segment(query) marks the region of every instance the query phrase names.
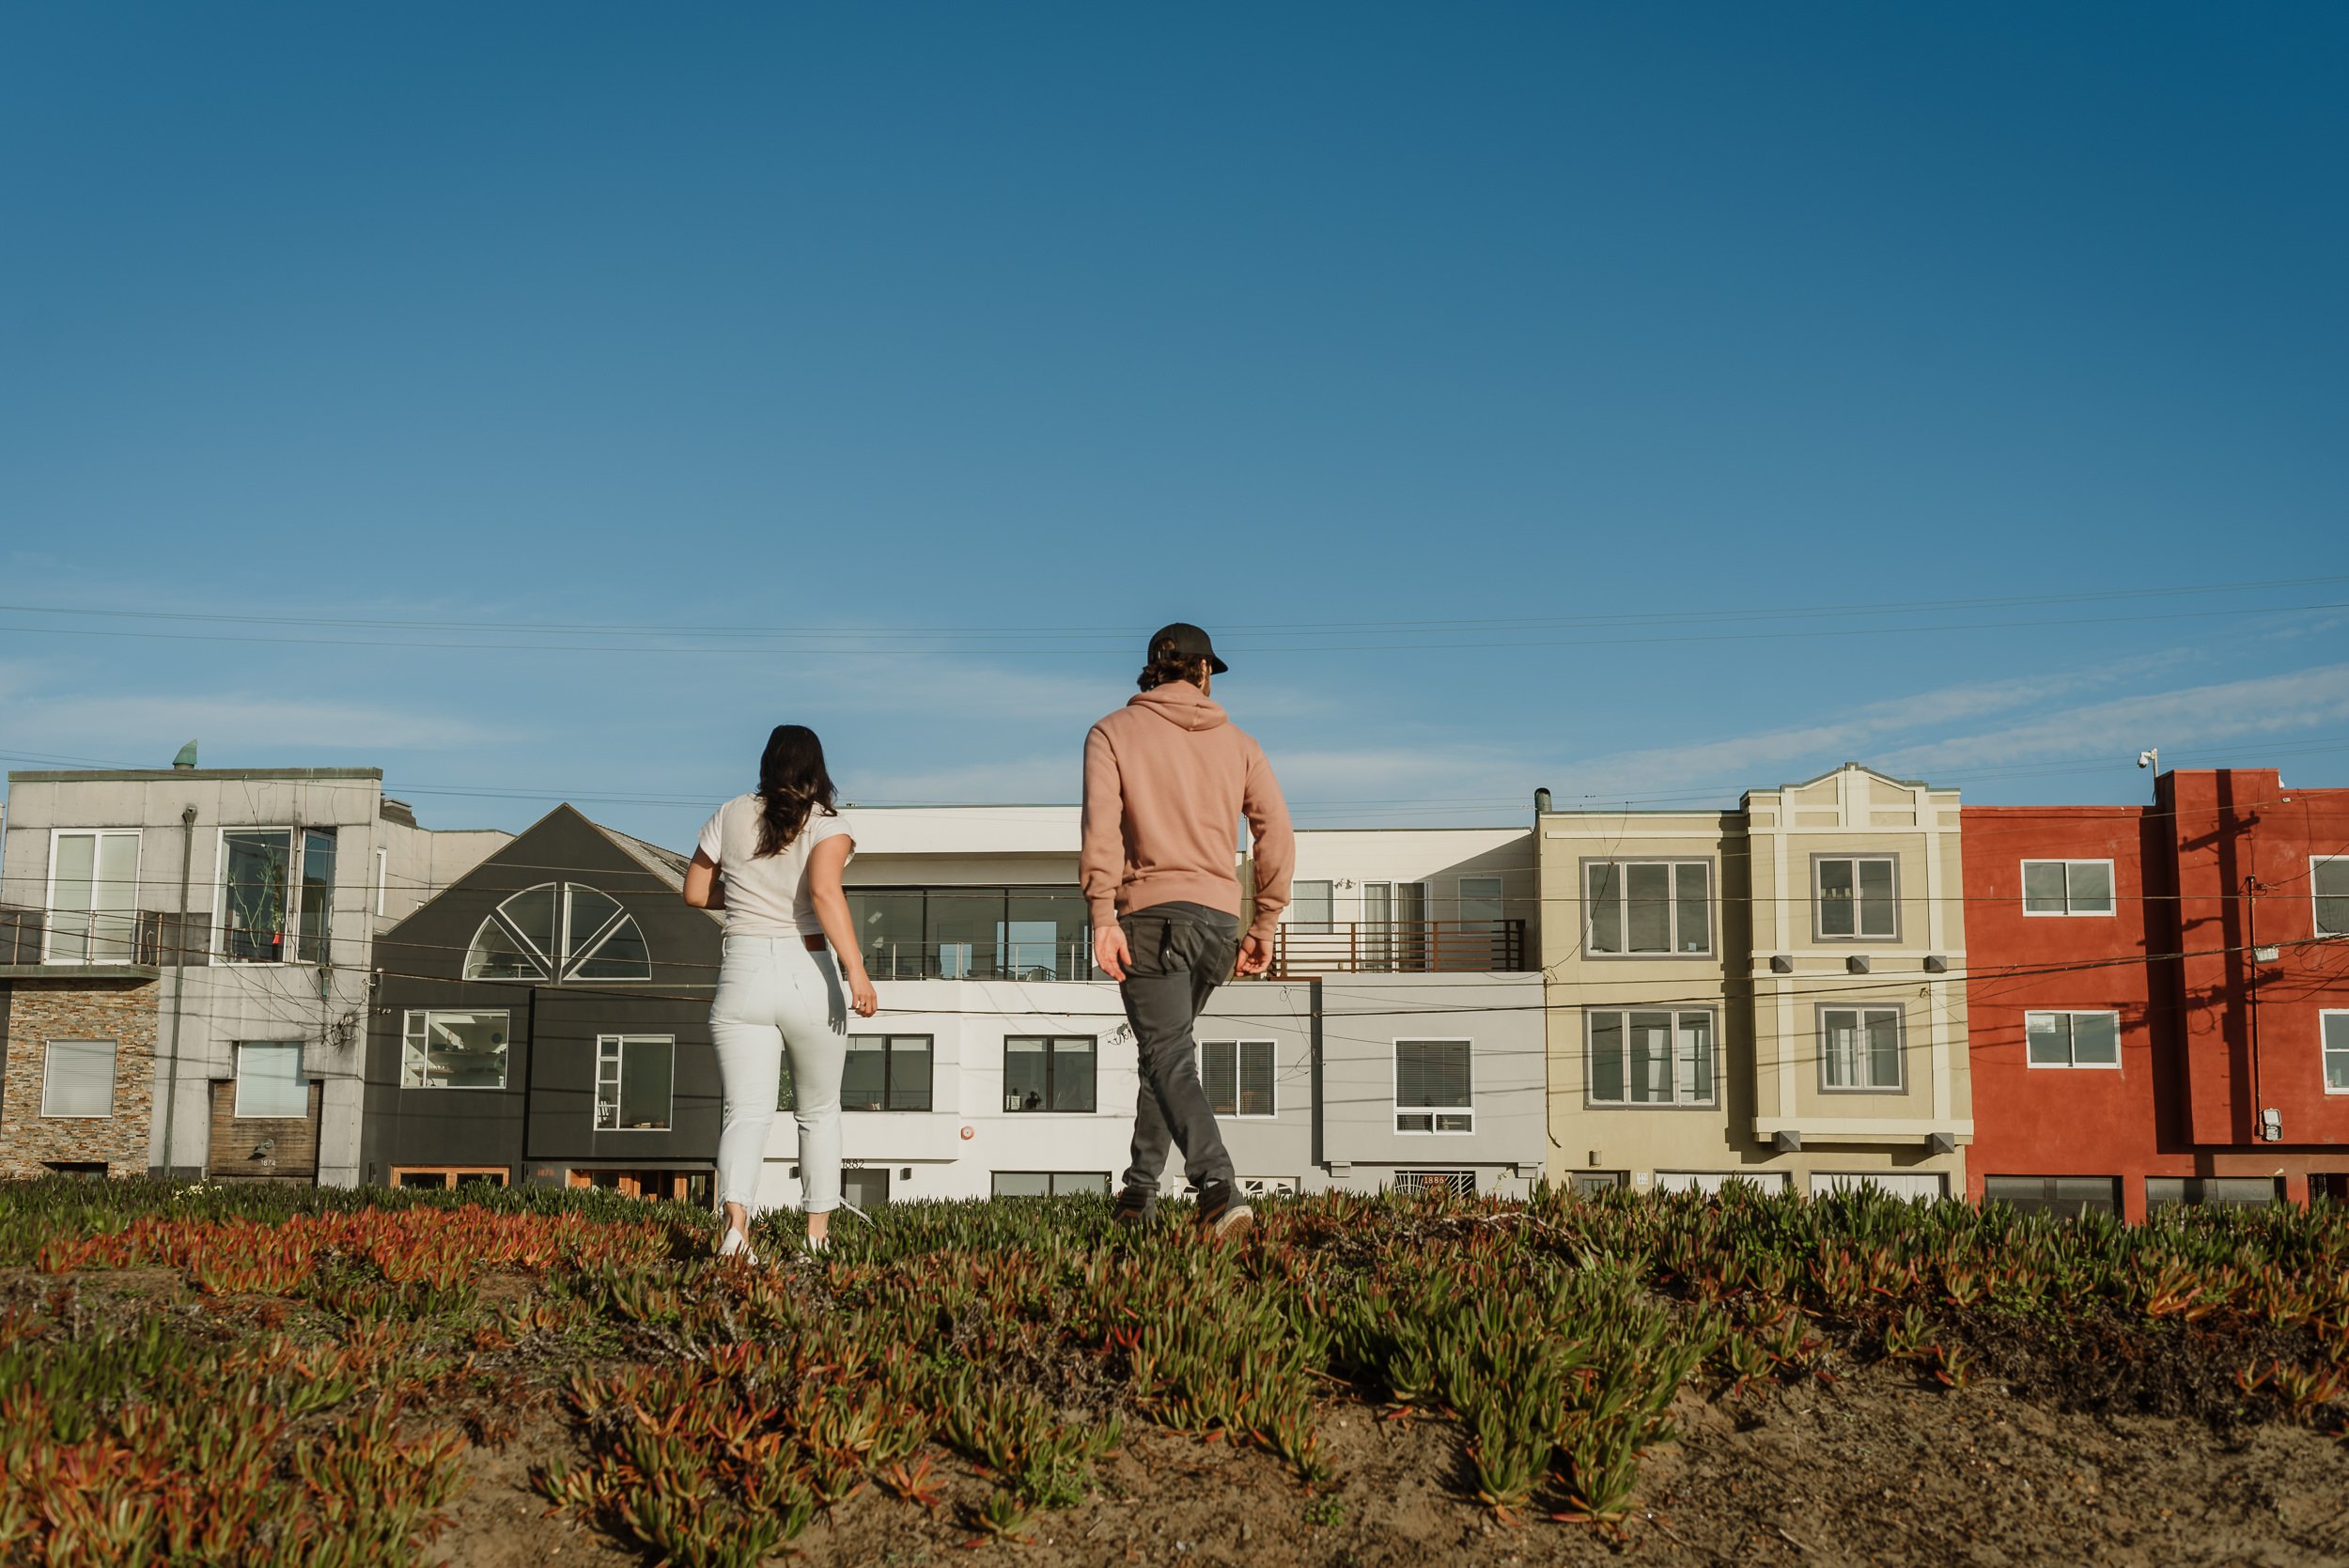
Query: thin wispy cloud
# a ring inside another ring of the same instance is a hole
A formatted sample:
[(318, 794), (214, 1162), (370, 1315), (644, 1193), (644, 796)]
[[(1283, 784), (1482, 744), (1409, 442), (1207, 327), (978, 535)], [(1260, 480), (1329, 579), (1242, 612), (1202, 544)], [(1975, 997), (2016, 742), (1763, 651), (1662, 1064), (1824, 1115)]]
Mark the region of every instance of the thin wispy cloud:
[(1999, 729), (1896, 749), (1885, 754), (1887, 765), (1906, 771), (1940, 771), (2074, 757), (2104, 751), (2118, 756), (2149, 746), (2179, 748), (2286, 736), (2349, 721), (2349, 665), (2331, 665), (2276, 675), (2126, 697), (2063, 709)]
[(44, 696), (16, 707), (14, 721), (51, 746), (129, 759), (153, 757), (158, 767), (191, 737), (222, 751), (309, 748), (430, 751), (516, 739), (513, 728), (483, 724), (453, 714), (422, 713), (366, 704), (233, 694), (201, 697), (93, 695)]

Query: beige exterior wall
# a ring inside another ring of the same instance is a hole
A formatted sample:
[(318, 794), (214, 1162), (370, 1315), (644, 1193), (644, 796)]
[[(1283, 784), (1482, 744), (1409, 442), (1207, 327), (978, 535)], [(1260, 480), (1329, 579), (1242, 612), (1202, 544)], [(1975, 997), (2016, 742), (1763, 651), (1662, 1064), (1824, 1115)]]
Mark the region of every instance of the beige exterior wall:
[[(1855, 1172), (1886, 1177), (1894, 1188), (1942, 1179), (1952, 1195), (1964, 1192), (1963, 1145), (1972, 1137), (1962, 970), (1965, 959), (1957, 795), (1848, 766), (1812, 783), (1749, 794), (1739, 811), (1719, 814), (1579, 812), (1544, 815), (1537, 829), (1548, 990), (1552, 1179), (1618, 1172), (1635, 1188), (1736, 1173), (1805, 1192)], [(1702, 860), (1713, 866), (1710, 954), (1610, 957), (1587, 952), (1586, 865), (1592, 861)], [(1663, 1008), (1707, 1011), (1714, 1017), (1714, 1094), (1703, 1104), (1609, 1105), (1593, 1100), (1589, 1042), (1593, 1014)], [(1828, 938), (1818, 929), (1815, 858), (1878, 855), (1895, 862), (1896, 932), (1886, 939)], [(1828, 1088), (1822, 1063), (1823, 1008), (1896, 1010), (1902, 1039), (1896, 1089)], [(1852, 972), (1853, 956), (1865, 955), (1868, 973)]]

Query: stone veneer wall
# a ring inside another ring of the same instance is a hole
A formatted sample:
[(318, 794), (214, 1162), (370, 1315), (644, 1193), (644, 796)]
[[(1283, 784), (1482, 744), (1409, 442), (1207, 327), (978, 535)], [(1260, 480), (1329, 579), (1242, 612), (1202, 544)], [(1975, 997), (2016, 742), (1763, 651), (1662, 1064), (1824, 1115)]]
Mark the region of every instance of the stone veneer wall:
[[(126, 976), (120, 980), (0, 980), (0, 1017), (6, 1023), (5, 1083), (0, 1085), (0, 1176), (37, 1176), (48, 1173), (48, 1161), (105, 1162), (109, 1176), (145, 1175), (148, 1170), (157, 1021), (157, 984), (151, 980)], [(113, 1039), (117, 1044), (113, 1114), (106, 1118), (45, 1118), (41, 1113), (46, 1045), (50, 1040)]]

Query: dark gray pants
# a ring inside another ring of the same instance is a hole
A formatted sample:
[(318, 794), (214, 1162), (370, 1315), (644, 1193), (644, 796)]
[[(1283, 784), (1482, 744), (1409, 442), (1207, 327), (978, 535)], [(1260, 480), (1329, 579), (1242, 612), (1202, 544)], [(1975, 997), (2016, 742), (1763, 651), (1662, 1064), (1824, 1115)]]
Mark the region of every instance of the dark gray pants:
[(1130, 1167), (1123, 1177), (1125, 1185), (1155, 1192), (1173, 1144), (1184, 1153), (1187, 1177), (1193, 1187), (1233, 1179), (1234, 1169), (1199, 1077), (1193, 1025), (1215, 987), (1230, 975), (1241, 931), (1236, 916), (1197, 904), (1170, 903), (1134, 911), (1119, 919), (1132, 956), (1120, 993), (1137, 1045), (1141, 1079)]

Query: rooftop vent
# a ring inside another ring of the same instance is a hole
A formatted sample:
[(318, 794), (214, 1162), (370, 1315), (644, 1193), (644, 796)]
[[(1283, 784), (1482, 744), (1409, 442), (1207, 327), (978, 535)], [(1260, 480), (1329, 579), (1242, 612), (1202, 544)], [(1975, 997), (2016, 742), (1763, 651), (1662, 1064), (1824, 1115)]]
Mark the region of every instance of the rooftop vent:
[(171, 766), (176, 769), (194, 769), (197, 766), (198, 744), (196, 740), (192, 739), (179, 750)]

